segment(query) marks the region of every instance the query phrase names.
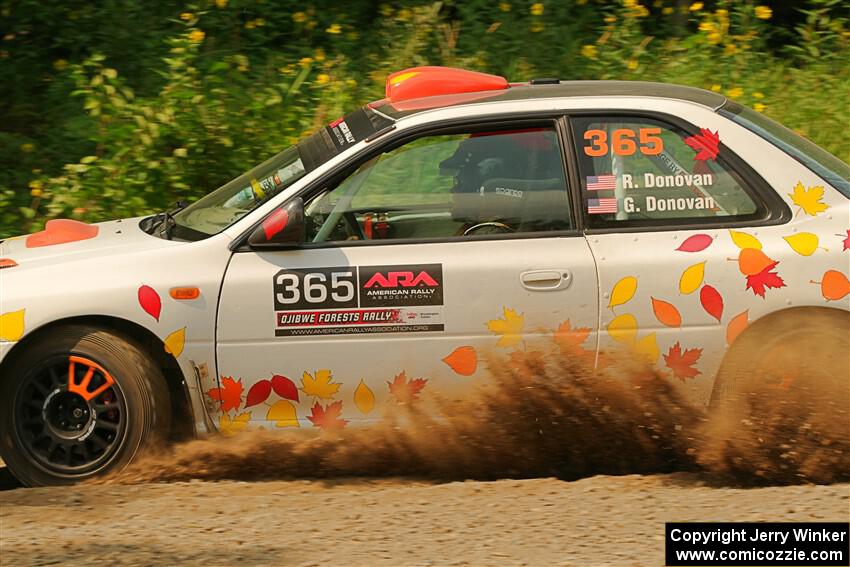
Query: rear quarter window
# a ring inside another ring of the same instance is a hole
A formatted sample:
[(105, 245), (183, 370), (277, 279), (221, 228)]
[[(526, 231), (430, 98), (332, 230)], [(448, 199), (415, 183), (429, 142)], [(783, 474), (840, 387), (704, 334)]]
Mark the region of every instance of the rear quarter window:
[(687, 131), (681, 127), (657, 118), (613, 115), (575, 116), (571, 120), (576, 147), (584, 215), (590, 228), (625, 226), (674, 226), (752, 220), (766, 217), (768, 212), (762, 202), (724, 156), (725, 148), (715, 133), (708, 130)]

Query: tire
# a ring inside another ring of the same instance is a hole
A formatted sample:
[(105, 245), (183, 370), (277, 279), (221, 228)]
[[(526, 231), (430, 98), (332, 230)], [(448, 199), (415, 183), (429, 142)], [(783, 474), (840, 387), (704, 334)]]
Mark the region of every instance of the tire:
[(0, 384), (0, 454), (12, 473), (26, 486), (38, 486), (70, 484), (121, 470), (142, 453), (158, 447), (167, 439), (171, 420), (171, 404), (169, 390), (162, 372), (138, 344), (118, 334), (86, 325), (73, 325), (50, 331), (20, 353), (15, 353)]
[(719, 371), (710, 406), (710, 416), (704, 440), (703, 463), (718, 472), (728, 473), (742, 481), (769, 482), (833, 482), (850, 476), (847, 466), (850, 447), (850, 314), (841, 310), (823, 309), (798, 309), (781, 317), (758, 321), (733, 344)]

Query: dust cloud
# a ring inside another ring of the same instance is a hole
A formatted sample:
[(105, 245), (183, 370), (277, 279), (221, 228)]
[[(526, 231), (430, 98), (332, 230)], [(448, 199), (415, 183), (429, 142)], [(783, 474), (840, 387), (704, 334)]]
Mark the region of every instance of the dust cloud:
[(815, 388), (808, 379), (787, 385), (774, 376), (751, 376), (746, 394), (710, 410), (690, 404), (676, 389), (672, 378), (631, 360), (610, 358), (597, 370), (587, 363), (588, 357), (564, 351), (554, 344), (541, 344), (509, 356), (492, 355), (485, 362), (491, 377), (462, 401), (430, 395), (410, 403), (384, 408), (384, 420), (376, 426), (347, 428), (332, 432), (306, 430), (284, 434), (253, 430), (233, 437), (194, 441), (172, 447), (165, 454), (146, 458), (117, 475), (96, 482), (122, 483), (203, 480), (246, 480), (403, 476), (439, 480), (556, 477), (567, 480), (601, 474), (611, 475), (693, 471), (720, 485), (750, 485), (842, 482), (850, 479), (850, 441), (848, 379), (839, 376), (838, 388)]

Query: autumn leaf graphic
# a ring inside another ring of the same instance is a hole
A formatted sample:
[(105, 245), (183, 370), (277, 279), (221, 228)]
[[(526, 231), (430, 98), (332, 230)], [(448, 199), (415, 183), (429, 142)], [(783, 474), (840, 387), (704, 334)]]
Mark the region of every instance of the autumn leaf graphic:
[(747, 283), (746, 288), (751, 290), (764, 299), (766, 288), (771, 288), (775, 289), (783, 287), (786, 285), (783, 280), (773, 269), (779, 262), (774, 261), (769, 264), (760, 272), (756, 274), (747, 276)]
[(702, 352), (701, 348), (686, 349), (683, 351), (678, 341), (668, 351), (664, 356), (666, 366), (672, 370), (674, 376), (683, 382), (687, 379), (696, 377), (701, 372), (692, 366), (699, 360)]
[(701, 128), (699, 134), (684, 139), (685, 143), (697, 152), (694, 159), (699, 161), (716, 160), (719, 150), (719, 132), (712, 132), (705, 128)]
[(487, 328), (492, 332), (496, 334), (501, 335), (496, 344), (497, 347), (507, 348), (515, 345), (522, 341), (522, 337), (521, 332), (524, 325), (524, 318), (523, 314), (519, 314), (514, 310), (503, 306), (503, 317), (499, 319), (491, 320), (487, 322)]
[(246, 408), (265, 402), (268, 398), (272, 389), (271, 380), (260, 380), (251, 386), (247, 394), (245, 404)]
[(315, 376), (305, 371), (302, 377), (302, 390), (307, 396), (311, 396), (323, 399), (332, 399), (339, 389), (342, 384), (333, 382), (333, 376), (330, 370), (316, 370)]
[(319, 402), (315, 402), (311, 409), (311, 414), (306, 417), (312, 422), (315, 427), (319, 427), (325, 430), (337, 430), (343, 428), (347, 425), (348, 421), (339, 417), (342, 410), (342, 401), (337, 401), (322, 407)]
[(827, 210), (828, 206), (821, 201), (824, 194), (824, 188), (821, 186), (813, 186), (806, 189), (802, 183), (798, 182), (795, 186), (793, 192), (788, 194), (794, 204), (798, 206), (807, 214), (814, 217), (818, 214)]
[(243, 386), (241, 379), (234, 381), (231, 377), (223, 376), (221, 379), (221, 388), (211, 388), (207, 393), (213, 399), (221, 402), (221, 408), (223, 412), (238, 409), (241, 404), (241, 395), (243, 390)]
[(271, 386), (275, 393), (282, 398), (298, 402), (300, 401), (298, 391), (296, 385), (287, 377), (280, 375), (273, 375), (271, 379)]
[(477, 353), (474, 347), (470, 346), (462, 346), (457, 348), (441, 360), (445, 363), (456, 373), (463, 376), (470, 376), (476, 372), (478, 361)]
[(846, 237), (843, 236), (845, 235), (838, 235), (836, 236), (841, 236), (843, 239), (843, 246), (842, 251), (845, 251), (850, 250), (850, 230), (849, 228), (846, 232)]
[(713, 238), (707, 234), (697, 234), (691, 236), (684, 241), (682, 243), (679, 247), (674, 250), (678, 251), (689, 252), (693, 253), (701, 251), (705, 249), (713, 242)]
[(576, 348), (581, 348), (583, 343), (586, 341), (591, 331), (590, 327), (584, 327), (572, 328), (570, 320), (567, 320), (560, 324), (554, 335), (554, 340), (562, 349), (569, 350)]
[(251, 412), (243, 412), (243, 413), (236, 415), (232, 420), (228, 413), (222, 413), (219, 419), (219, 429), (221, 434), (225, 436), (232, 436), (246, 429), (251, 417)]
[(560, 348), (562, 354), (584, 362), (586, 364), (591, 366), (596, 363), (596, 353), (595, 348), (586, 348), (582, 345), (588, 338), (591, 331), (590, 327), (582, 327), (572, 328), (570, 320), (567, 320), (560, 324), (558, 328), (554, 333), (553, 338), (555, 342)]
[(410, 402), (417, 399), (421, 391), (427, 383), (427, 379), (417, 378), (408, 380), (404, 370), (400, 374), (396, 375), (392, 382), (387, 382), (391, 394), (393, 394), (398, 402)]

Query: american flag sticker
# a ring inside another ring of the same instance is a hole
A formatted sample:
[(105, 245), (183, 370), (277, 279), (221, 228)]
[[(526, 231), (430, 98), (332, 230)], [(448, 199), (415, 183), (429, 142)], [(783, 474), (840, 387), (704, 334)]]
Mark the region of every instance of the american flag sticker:
[(589, 214), (599, 214), (618, 213), (618, 202), (616, 198), (602, 198), (600, 199), (589, 199), (587, 205)]
[(613, 190), (616, 188), (616, 175), (606, 174), (608, 175), (592, 176), (586, 177), (586, 187), (588, 191)]

